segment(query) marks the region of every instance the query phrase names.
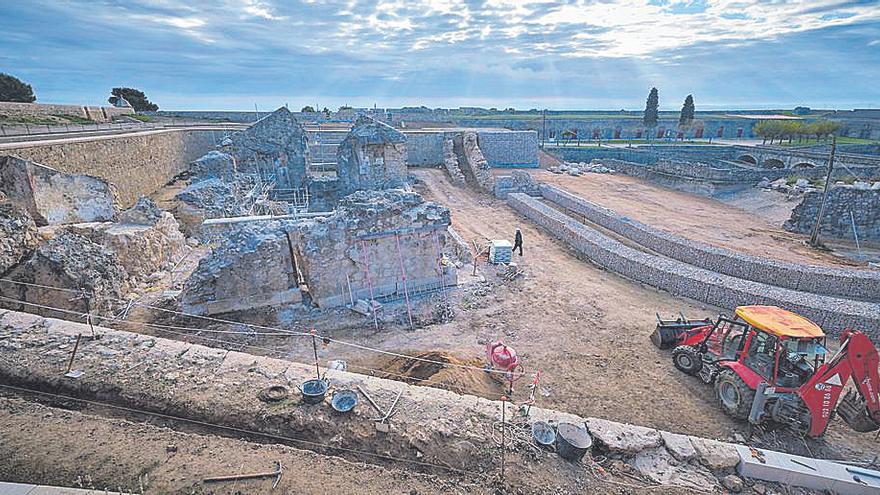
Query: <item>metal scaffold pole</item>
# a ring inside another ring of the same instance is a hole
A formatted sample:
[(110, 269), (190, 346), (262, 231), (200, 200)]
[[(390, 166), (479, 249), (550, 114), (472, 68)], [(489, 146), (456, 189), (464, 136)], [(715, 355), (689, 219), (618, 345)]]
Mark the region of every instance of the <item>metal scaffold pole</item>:
[(403, 285), (409, 323), (410, 329), (414, 328), (411, 308), (408, 291), (407, 284), (406, 272), (403, 260), (400, 244), (399, 235), (395, 235), (395, 238), (400, 266)]

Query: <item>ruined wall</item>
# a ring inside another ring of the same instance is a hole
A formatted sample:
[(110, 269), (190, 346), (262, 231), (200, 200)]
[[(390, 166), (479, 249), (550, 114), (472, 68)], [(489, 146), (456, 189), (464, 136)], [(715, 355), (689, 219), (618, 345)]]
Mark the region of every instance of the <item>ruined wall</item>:
[(507, 199), (509, 205), (566, 243), (579, 254), (600, 266), (632, 280), (684, 297), (707, 303), (722, 308), (730, 309), (743, 305), (761, 304), (778, 306), (803, 315), (817, 323), (830, 335), (839, 335), (844, 328), (858, 328), (874, 339), (880, 338), (880, 304), (848, 300), (796, 291), (733, 277), (632, 248), (595, 230), (530, 196), (512, 192)]
[(135, 114), (133, 108), (70, 105), (54, 104), (32, 103), (0, 102), (0, 115), (4, 115), (18, 117), (42, 117), (66, 115), (72, 115), (92, 120), (98, 122), (105, 122), (111, 120), (116, 116)]
[[(880, 189), (865, 189), (843, 185), (831, 187), (820, 227), (820, 234), (843, 239), (854, 239), (854, 226), (860, 242), (867, 241), (876, 243), (880, 242)], [(785, 229), (794, 232), (805, 234), (811, 233), (818, 215), (823, 194), (822, 190), (804, 194), (802, 201), (793, 209), (791, 217), (784, 225)]]
[(454, 144), (452, 138), (447, 138), (443, 140), (443, 165), (451, 181), (455, 185), (465, 185), (465, 177), (461, 170), (459, 161), (455, 153)]
[(37, 228), (33, 220), (24, 208), (21, 208), (12, 202), (6, 199), (2, 192), (0, 192), (0, 275), (19, 262), (28, 253), (37, 246)]
[(438, 167), (443, 164), (445, 138), (443, 132), (412, 131), (404, 132), (407, 140), (407, 165), (411, 166)]
[(222, 135), (211, 130), (181, 129), (169, 129), (140, 133), (133, 135), (107, 136), (79, 139), (66, 143), (46, 144), (35, 142), (0, 150), (0, 154), (12, 155), (51, 167), (63, 172), (85, 174), (102, 178), (116, 186), (120, 207), (132, 206), (140, 196), (150, 194), (167, 183), (172, 178), (186, 168), (187, 164), (213, 149)]
[(373, 190), (394, 188), (403, 186), (406, 181), (407, 145), (405, 136), (400, 132), (387, 125), (362, 116), (356, 121), (354, 126), (337, 149), (337, 173), (340, 188), (346, 193), (361, 190)]
[(533, 131), (477, 131), (479, 146), (490, 167), (497, 168), (538, 168), (539, 164), (538, 153), (538, 133)]
[(45, 166), (10, 156), (0, 156), (0, 191), (12, 201), (26, 209), (38, 226), (85, 222), (106, 221), (112, 220), (115, 212), (111, 187), (103, 180), (85, 175), (62, 173)]
[(662, 255), (703, 268), (739, 278), (816, 294), (832, 295), (850, 299), (880, 302), (880, 272), (864, 270), (849, 270), (790, 263), (748, 255), (677, 236), (634, 220), (609, 209), (594, 204), (554, 186), (542, 184), (539, 189), (544, 198), (584, 217), (591, 222), (616, 233)]
[(266, 180), (275, 181), (278, 189), (302, 189), (306, 187), (309, 158), (308, 137), (304, 129), (292, 114), (284, 106), (244, 130), (233, 135), (223, 142), (223, 150), (236, 158), (238, 171), (258, 173)]
[(453, 141), (456, 153), (459, 159), (459, 164), (467, 179), (472, 182), (474, 186), (485, 192), (492, 192), (494, 188), (494, 180), (491, 173), (489, 164), (483, 155), (478, 142), (478, 135), (474, 132), (466, 132), (461, 135), (456, 136)]
[(216, 314), (256, 307), (273, 306), (299, 301), (301, 298), (285, 232), (287, 227), (279, 222), (253, 224), (244, 224), (240, 227), (226, 230), (221, 243), (209, 255), (202, 259), (190, 278), (186, 281), (182, 296), (183, 310), (195, 314)]
[[(341, 200), (336, 211), (330, 216), (304, 220), (253, 224), (227, 231), (221, 245), (199, 263), (198, 267), (186, 284), (183, 299), (185, 309), (204, 314), (280, 304), (299, 300), (297, 273), (304, 279), (313, 302), (321, 308), (350, 304), (351, 300), (403, 296), (404, 284), (401, 263), (406, 271), (407, 291), (456, 284), (455, 274), (444, 273), (439, 267), (439, 255), (445, 247), (445, 231), (450, 222), (448, 209), (425, 201), (418, 194), (399, 190), (380, 191), (359, 191)], [(296, 272), (290, 254), (291, 250), (296, 254)]]

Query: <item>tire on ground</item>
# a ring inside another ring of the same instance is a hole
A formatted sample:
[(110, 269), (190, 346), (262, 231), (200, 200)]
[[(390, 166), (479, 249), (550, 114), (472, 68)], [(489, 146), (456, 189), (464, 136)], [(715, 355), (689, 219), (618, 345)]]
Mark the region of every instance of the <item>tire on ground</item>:
[(675, 348), (673, 351), (672, 357), (675, 367), (684, 372), (691, 375), (695, 375), (702, 369), (702, 358), (700, 352), (692, 346), (681, 345)]
[(733, 371), (728, 369), (721, 372), (715, 379), (715, 387), (716, 395), (723, 411), (728, 415), (736, 419), (743, 420), (748, 420), (751, 411), (751, 407), (755, 397), (755, 391), (750, 389), (740, 377)]

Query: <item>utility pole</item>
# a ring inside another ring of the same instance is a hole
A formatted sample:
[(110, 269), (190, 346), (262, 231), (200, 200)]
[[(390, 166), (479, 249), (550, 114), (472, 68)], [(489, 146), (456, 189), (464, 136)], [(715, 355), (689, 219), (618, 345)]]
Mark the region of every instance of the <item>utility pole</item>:
[(542, 126), (542, 136), (541, 149), (544, 149), (545, 140), (546, 132), (546, 110), (545, 108), (542, 112), (543, 123)]
[(836, 144), (836, 135), (833, 139), (828, 164), (828, 168), (823, 195), (819, 210), (814, 227), (811, 234), (810, 243), (811, 247), (818, 247), (819, 243), (819, 234), (820, 226), (824, 213), (830, 188), (831, 183)]

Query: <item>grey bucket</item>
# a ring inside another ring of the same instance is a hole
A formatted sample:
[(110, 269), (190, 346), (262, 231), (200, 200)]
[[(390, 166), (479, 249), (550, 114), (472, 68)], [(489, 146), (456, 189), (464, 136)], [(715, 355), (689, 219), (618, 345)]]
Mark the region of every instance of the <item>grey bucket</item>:
[(559, 423), (557, 430), (557, 451), (559, 455), (565, 459), (572, 461), (579, 461), (590, 448), (592, 444), (592, 440), (588, 432), (584, 426), (570, 423)]
[(544, 421), (534, 421), (531, 426), (532, 437), (539, 446), (546, 448), (552, 449), (553, 444), (556, 442), (556, 432), (550, 424)]
[(350, 412), (357, 405), (358, 399), (357, 394), (353, 391), (344, 389), (335, 391), (331, 399), (331, 405), (335, 411), (342, 413)]
[(310, 404), (317, 404), (322, 402), (329, 387), (328, 381), (317, 379), (312, 379), (303, 383), (300, 389), (303, 397), (303, 402)]

